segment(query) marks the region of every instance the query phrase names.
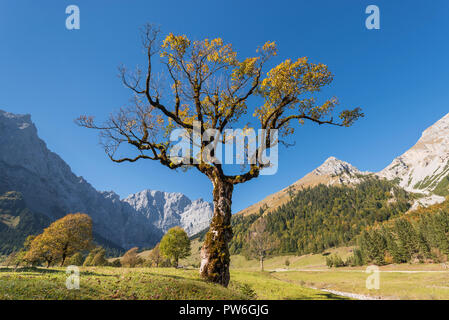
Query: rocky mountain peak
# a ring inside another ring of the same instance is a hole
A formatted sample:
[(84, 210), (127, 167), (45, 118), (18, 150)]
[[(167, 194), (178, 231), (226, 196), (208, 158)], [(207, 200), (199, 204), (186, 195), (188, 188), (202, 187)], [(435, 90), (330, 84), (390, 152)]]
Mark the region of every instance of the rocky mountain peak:
[(313, 174), (318, 175), (326, 175), (333, 176), (348, 175), (353, 176), (351, 175), (365, 174), (359, 170), (355, 167), (349, 163), (338, 159), (332, 156), (331, 156), (319, 167), (312, 171)]
[(0, 118), (7, 119), (11, 124), (15, 124), (18, 128), (22, 129), (26, 129), (27, 127), (31, 127), (35, 128), (34, 124), (31, 121), (31, 115), (29, 114), (14, 114), (0, 109)]
[(448, 113), (434, 124), (425, 130), (424, 130), (422, 134), (421, 139), (431, 138), (442, 137), (448, 138), (449, 128), (449, 113)]
[(210, 221), (213, 212), (212, 207), (208, 202), (193, 202), (184, 195), (179, 193), (168, 193), (152, 190), (146, 190), (122, 200), (114, 191), (101, 192), (92, 187), (86, 180), (74, 174), (67, 163), (55, 153), (51, 152), (43, 141), (38, 136), (36, 127), (31, 120), (30, 115), (17, 115), (0, 110), (0, 194), (10, 191), (16, 191), (22, 194), (28, 208), (34, 212), (41, 213), (53, 220), (57, 219), (69, 213), (82, 212), (90, 215), (94, 223), (94, 233), (100, 237), (118, 246), (126, 249), (134, 246), (145, 247), (154, 245), (168, 228), (175, 225), (182, 225), (190, 235), (206, 228)]
[(204, 229), (208, 226), (213, 214), (213, 208), (211, 204), (201, 199), (198, 199), (192, 202), (188, 197), (181, 193), (171, 193), (147, 189), (129, 196), (123, 200), (136, 210), (140, 214), (145, 217), (158, 228), (165, 232), (173, 226), (181, 225), (190, 236)]
[(449, 176), (449, 114), (447, 114), (423, 132), (420, 138), (414, 146), (401, 155), (394, 159), (390, 165), (378, 173), (379, 176), (392, 180), (397, 179), (400, 186), (409, 191), (414, 192), (434, 193), (438, 195), (443, 196), (448, 194)]
[(268, 196), (259, 202), (239, 212), (239, 214), (247, 215), (259, 212), (261, 208), (270, 208), (268, 212), (291, 200), (290, 191), (294, 192), (307, 187), (314, 187), (318, 185), (323, 184), (328, 186), (332, 185), (351, 184), (361, 183), (362, 179), (361, 176), (371, 174), (368, 172), (362, 172), (349, 163), (338, 159), (335, 157), (331, 156), (324, 161), (321, 165), (291, 185), (275, 193)]

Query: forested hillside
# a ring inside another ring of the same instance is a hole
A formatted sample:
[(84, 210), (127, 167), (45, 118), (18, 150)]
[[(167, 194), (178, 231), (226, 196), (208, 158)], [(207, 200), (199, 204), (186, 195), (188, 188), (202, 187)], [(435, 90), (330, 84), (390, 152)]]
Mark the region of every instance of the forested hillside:
[(31, 234), (36, 234), (42, 232), (43, 228), (47, 227), (50, 222), (49, 218), (43, 215), (34, 213), (27, 208), (24, 200), (21, 194), (17, 192), (11, 191), (0, 196), (0, 254), (8, 254), (21, 248), (27, 236)]
[[(400, 215), (408, 210), (413, 196), (402, 189), (393, 182), (373, 177), (367, 177), (360, 184), (353, 186), (329, 186), (321, 185), (311, 188), (307, 188), (291, 195), (291, 200), (266, 216), (268, 231), (280, 240), (280, 246), (274, 253), (293, 253), (298, 254), (317, 253), (331, 247), (355, 244), (356, 237), (367, 227)], [(238, 215), (233, 217), (234, 238), (231, 244), (231, 250), (233, 254), (242, 252), (247, 231), (253, 222), (263, 215), (262, 208), (259, 213), (247, 216)]]
[(370, 228), (362, 233), (359, 240), (362, 263), (374, 263), (379, 265), (393, 263), (422, 262), (433, 262), (438, 263), (446, 261), (449, 254), (449, 202), (447, 199), (444, 203), (431, 206), (427, 208), (422, 208), (405, 215), (379, 225), (374, 226)]
[[(10, 191), (0, 195), (0, 255), (7, 255), (22, 248), (25, 240), (27, 236), (40, 234), (44, 229), (50, 225), (51, 219), (44, 215), (30, 210), (27, 205), (21, 193), (14, 191)], [(104, 238), (100, 234), (94, 232), (94, 238), (95, 242), (103, 246), (106, 250), (108, 256), (118, 256), (124, 252), (123, 248), (119, 247), (110, 241)]]

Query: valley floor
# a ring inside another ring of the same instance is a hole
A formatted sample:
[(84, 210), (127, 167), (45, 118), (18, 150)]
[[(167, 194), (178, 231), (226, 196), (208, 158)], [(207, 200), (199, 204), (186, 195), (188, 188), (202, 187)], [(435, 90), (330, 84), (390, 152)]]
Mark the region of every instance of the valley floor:
[[(51, 299), (100, 299), (171, 300), (216, 300), (227, 299), (232, 300), (257, 298), (258, 299), (288, 299), (307, 300), (330, 299), (346, 299), (334, 294), (304, 287), (296, 283), (283, 281), (273, 277), (271, 273), (264, 273), (249, 271), (233, 271), (231, 275), (232, 279), (229, 288), (207, 283), (201, 280), (197, 270), (176, 269), (172, 268), (132, 268), (91, 267), (87, 268), (80, 268), (80, 290), (67, 290), (66, 285), (67, 275), (64, 268), (25, 268), (15, 271), (10, 268), (0, 268), (0, 299), (44, 300)], [(253, 296), (241, 287), (246, 283), (257, 296)]]
[[(277, 279), (323, 290), (336, 294), (340, 294), (359, 299), (426, 299), (434, 300), (435, 299), (449, 299), (449, 271), (423, 270), (403, 270), (407, 267), (402, 265), (402, 270), (386, 270), (380, 269), (379, 277), (380, 275), (379, 289), (366, 289), (366, 282), (368, 275), (364, 269), (355, 270), (353, 269), (343, 268), (328, 270), (311, 270), (278, 272), (274, 272), (272, 276)], [(348, 294), (355, 294), (359, 296), (350, 295)]]
[[(80, 268), (80, 290), (67, 290), (66, 285), (67, 275), (64, 268), (25, 268), (15, 271), (11, 268), (0, 268), (0, 299), (31, 299), (35, 300), (58, 299), (118, 299), (155, 300), (160, 299), (177, 300), (181, 299), (204, 300), (219, 300), (260, 299), (291, 300), (364, 299), (449, 299), (449, 270), (437, 270), (437, 265), (422, 265), (421, 271), (414, 268), (407, 270), (407, 266), (391, 266), (382, 267), (380, 271), (380, 290), (367, 290), (365, 284), (368, 276), (363, 268), (311, 269), (280, 269), (276, 271), (265, 272), (235, 269), (231, 271), (231, 282), (228, 289), (201, 281), (197, 269), (152, 268), (124, 268), (98, 267)], [(249, 295), (244, 285), (254, 291), (255, 296)]]
[[(394, 264), (379, 267), (379, 289), (366, 289), (366, 280), (371, 274), (366, 273), (366, 266), (360, 267), (327, 268), (325, 260), (327, 255), (317, 254), (310, 254), (302, 256), (279, 256), (268, 259), (264, 262), (265, 268), (273, 278), (290, 283), (356, 299), (449, 299), (449, 264)], [(239, 270), (256, 270), (260, 267), (258, 261), (246, 259), (242, 256), (233, 256), (231, 265)], [(337, 254), (344, 259), (351, 254), (352, 247), (329, 249), (327, 254)], [(285, 264), (288, 259), (288, 266)]]
[(196, 266), (200, 263), (195, 244), (192, 248), (192, 256), (181, 261), (185, 269), (165, 268), (138, 268), (80, 267), (80, 290), (67, 290), (66, 285), (67, 276), (65, 268), (25, 268), (15, 271), (11, 268), (0, 267), (0, 299), (131, 299), (148, 300), (167, 299), (171, 300), (184, 299), (200, 300), (277, 299), (301, 300), (344, 299), (449, 299), (449, 266), (445, 264), (412, 264), (390, 265), (380, 267), (380, 286), (378, 290), (366, 288), (367, 273), (365, 267), (328, 268), (325, 263), (328, 254), (337, 254), (344, 259), (351, 254), (352, 248), (340, 248), (328, 250), (325, 254), (312, 254), (301, 256), (278, 256), (265, 260), (265, 272), (259, 272), (259, 262), (237, 255), (231, 256), (231, 282), (228, 288), (204, 282), (199, 276)]

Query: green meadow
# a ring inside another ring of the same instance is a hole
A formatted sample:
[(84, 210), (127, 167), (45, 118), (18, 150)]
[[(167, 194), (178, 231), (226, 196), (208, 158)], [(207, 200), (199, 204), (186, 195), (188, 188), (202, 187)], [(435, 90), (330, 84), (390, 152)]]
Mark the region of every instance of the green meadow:
[(199, 278), (198, 271), (193, 269), (157, 268), (131, 268), (95, 267), (80, 267), (80, 289), (68, 290), (66, 286), (67, 275), (64, 268), (22, 268), (15, 271), (11, 268), (0, 268), (0, 299), (23, 299), (27, 300), (66, 299), (104, 299), (111, 300), (115, 299), (138, 300), (176, 300), (181, 299), (204, 300), (216, 300), (229, 299), (233, 300), (254, 299), (343, 299), (338, 296), (292, 283), (277, 279), (270, 273), (243, 271), (233, 271), (231, 283), (227, 289), (218, 285), (205, 282)]
[[(231, 284), (226, 288), (203, 281), (199, 276), (198, 270), (195, 266), (199, 263), (198, 244), (192, 241), (192, 256), (180, 261), (181, 268), (130, 268), (98, 267), (80, 267), (80, 290), (68, 290), (66, 286), (67, 275), (65, 268), (20, 268), (16, 270), (12, 268), (0, 267), (0, 299), (106, 299), (147, 300), (170, 299), (215, 300), (228, 299), (232, 300), (247, 299), (305, 300), (350, 299), (344, 295), (349, 293), (384, 299), (449, 299), (449, 270), (442, 264), (411, 264), (389, 265), (380, 267), (380, 286), (378, 290), (366, 288), (367, 275), (364, 267), (327, 268), (325, 262), (328, 254), (338, 254), (343, 257), (350, 256), (352, 248), (346, 247), (329, 250), (324, 254), (312, 254), (301, 256), (279, 256), (266, 259), (264, 272), (259, 271), (259, 262), (255, 260), (248, 260), (242, 255), (231, 256)], [(149, 252), (142, 252), (140, 256), (145, 257)], [(351, 298), (364, 298), (356, 296)]]

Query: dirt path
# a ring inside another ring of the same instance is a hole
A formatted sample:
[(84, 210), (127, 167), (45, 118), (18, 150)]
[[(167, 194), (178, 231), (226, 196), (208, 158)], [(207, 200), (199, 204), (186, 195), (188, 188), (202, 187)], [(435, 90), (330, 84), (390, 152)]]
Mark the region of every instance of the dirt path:
[(352, 299), (363, 300), (386, 300), (385, 298), (379, 297), (374, 297), (366, 295), (357, 294), (355, 293), (345, 292), (327, 289), (321, 289), (313, 287), (308, 287), (310, 288), (326, 292), (331, 293), (335, 295), (352, 298)]
[[(376, 297), (365, 295), (348, 292), (339, 291), (335, 290), (325, 289), (307, 286), (304, 286), (304, 287), (316, 290), (333, 294), (338, 296), (347, 297), (352, 299), (363, 300), (381, 300), (384, 298), (380, 297)], [(285, 279), (281, 279), (277, 277), (273, 274), (271, 274), (272, 277), (279, 281), (290, 283), (300, 286), (299, 284), (293, 281)]]
[[(396, 299), (396, 297), (377, 296), (373, 296), (367, 295), (328, 289), (306, 286), (309, 288), (326, 292), (336, 295), (350, 298), (360, 300), (385, 300)], [(365, 273), (365, 270), (360, 270), (328, 269), (283, 269), (282, 268), (278, 269), (270, 270), (273, 277), (281, 281), (293, 283), (298, 284), (298, 283), (293, 281), (276, 277), (276, 273), (295, 272), (332, 272), (339, 271), (337, 272), (360, 273)], [(379, 270), (380, 273), (403, 273), (407, 274), (430, 273), (443, 273), (449, 274), (449, 270), (441, 271), (443, 270)]]
[[(268, 270), (266, 271), (273, 272), (326, 272), (332, 272), (336, 271), (343, 272), (358, 272), (365, 273), (365, 270), (355, 270), (333, 269), (271, 269), (273, 270)], [(379, 270), (380, 273), (408, 273), (412, 274), (417, 273), (449, 273), (449, 271), (431, 270)]]

